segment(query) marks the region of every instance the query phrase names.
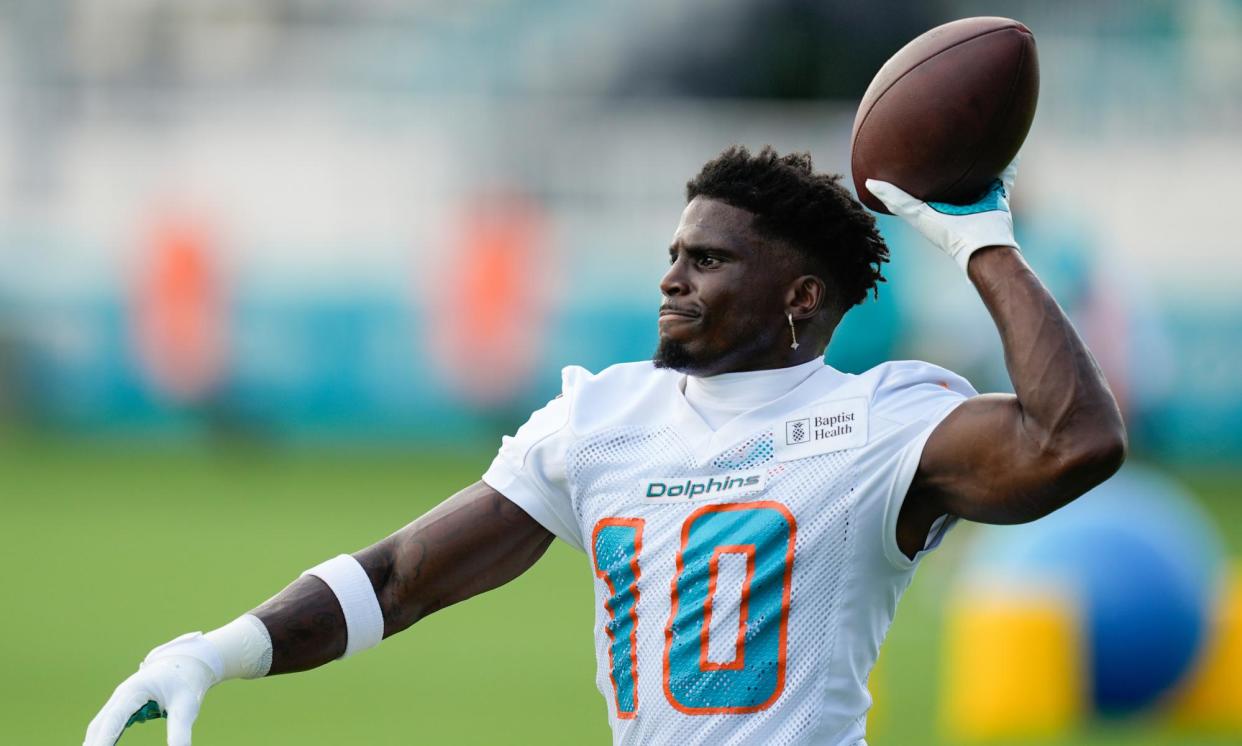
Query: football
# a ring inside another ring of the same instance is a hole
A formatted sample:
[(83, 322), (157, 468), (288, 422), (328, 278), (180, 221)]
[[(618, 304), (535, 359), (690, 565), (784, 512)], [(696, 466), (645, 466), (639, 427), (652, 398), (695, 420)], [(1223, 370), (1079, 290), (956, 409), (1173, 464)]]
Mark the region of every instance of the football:
[(875, 211), (890, 212), (864, 187), (867, 178), (889, 181), (920, 199), (962, 204), (976, 200), (1016, 155), (1031, 126), (1038, 98), (1039, 76), (1035, 39), (1028, 28), (1016, 20), (998, 17), (971, 17), (939, 26), (910, 41), (882, 66), (864, 94), (855, 119), (851, 141), (851, 172), (860, 201)]

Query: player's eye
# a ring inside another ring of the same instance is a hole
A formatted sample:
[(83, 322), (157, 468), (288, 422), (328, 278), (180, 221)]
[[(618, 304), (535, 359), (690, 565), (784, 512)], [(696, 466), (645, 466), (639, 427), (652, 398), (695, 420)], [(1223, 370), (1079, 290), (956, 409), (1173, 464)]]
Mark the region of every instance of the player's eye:
[(707, 268), (718, 266), (720, 262), (719, 258), (708, 254), (698, 256), (696, 261), (699, 266)]

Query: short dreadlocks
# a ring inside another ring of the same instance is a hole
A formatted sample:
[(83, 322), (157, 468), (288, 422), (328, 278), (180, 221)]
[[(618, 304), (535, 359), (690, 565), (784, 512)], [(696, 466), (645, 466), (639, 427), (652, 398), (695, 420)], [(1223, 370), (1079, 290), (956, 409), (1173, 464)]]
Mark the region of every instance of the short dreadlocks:
[(687, 183), (687, 202), (699, 196), (720, 201), (755, 214), (755, 228), (763, 234), (791, 245), (809, 261), (811, 273), (820, 276), (832, 290), (834, 305), (841, 314), (864, 300), (869, 292), (878, 294), (878, 283), (884, 281), (880, 266), (889, 260), (889, 250), (877, 230), (874, 217), (839, 183), (843, 176), (813, 172), (810, 153), (792, 153), (781, 157), (770, 145), (753, 155), (744, 147), (735, 145), (704, 165), (700, 173)]

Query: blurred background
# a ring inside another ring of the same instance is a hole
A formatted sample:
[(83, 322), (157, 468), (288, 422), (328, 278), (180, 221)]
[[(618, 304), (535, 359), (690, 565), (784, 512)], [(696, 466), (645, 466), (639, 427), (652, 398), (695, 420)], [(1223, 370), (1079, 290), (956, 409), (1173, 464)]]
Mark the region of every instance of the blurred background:
[[(1242, 744), (1242, 590), (1229, 557), (1242, 554), (1242, 246), (1236, 225), (1242, 122), (1242, 3), (1237, 0), (1038, 2), (786, 0), (357, 0), (353, 1), (10, 0), (0, 4), (0, 550), (12, 612), (0, 624), (0, 717), (17, 743), (72, 743), (109, 692), (152, 646), (189, 629), (218, 627), (325, 557), (376, 541), (481, 474), (503, 435), (558, 391), (560, 366), (602, 367), (651, 355), (658, 287), (688, 177), (730, 143), (811, 151), (820, 170), (847, 173), (852, 115), (873, 73), (905, 42), (935, 25), (969, 15), (1007, 15), (1026, 22), (1038, 38), (1043, 90), (1015, 192), (1018, 236), (1026, 255), (1086, 337), (1127, 412), (1133, 456), (1120, 477), (1045, 525), (984, 531), (963, 527), (925, 565), (904, 601), (875, 677), (871, 743)], [(591, 570), (582, 556), (562, 546), (512, 586), (430, 618), (377, 652), (306, 675), (213, 690), (196, 734), (200, 743), (608, 743), (605, 702), (593, 686)], [(879, 296), (851, 312), (827, 351), (830, 364), (855, 373), (888, 359), (922, 358), (962, 372), (982, 391), (1009, 390), (998, 340), (983, 307), (956, 268), (897, 221), (881, 219), (894, 256)], [(162, 725), (142, 726), (125, 743), (162, 743)]]

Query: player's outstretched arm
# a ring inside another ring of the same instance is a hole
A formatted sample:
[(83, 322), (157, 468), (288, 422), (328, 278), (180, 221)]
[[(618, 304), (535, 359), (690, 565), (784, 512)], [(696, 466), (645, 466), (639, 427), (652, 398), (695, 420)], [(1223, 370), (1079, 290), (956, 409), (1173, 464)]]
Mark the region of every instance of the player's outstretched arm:
[[(398, 633), (431, 613), (511, 581), (534, 564), (546, 550), (555, 536), (515, 504), (481, 481), (471, 485), (420, 518), (385, 539), (352, 555), (366, 572), (383, 614), (383, 637)], [(304, 575), (253, 612), (270, 632), (272, 644), (271, 675), (304, 670), (338, 659), (346, 652), (346, 623), (335, 593), (317, 576)]]
[(979, 395), (962, 404), (939, 425), (927, 442), (898, 523), (898, 543), (909, 556), (921, 548), (932, 522), (941, 515), (950, 514), (985, 523), (1018, 523), (1036, 519), (1059, 508), (1112, 475), (1123, 462), (1127, 446), (1122, 416), (1101, 372), (1067, 317), (1018, 252), (1008, 205), (1017, 161), (976, 205), (958, 206), (922, 202), (890, 184), (868, 180), (874, 194), (957, 261), (979, 292), (998, 329), (1015, 395)]
[(266, 603), (224, 627), (205, 634), (191, 633), (153, 649), (137, 672), (120, 685), (87, 729), (85, 746), (112, 746), (130, 723), (167, 716), (169, 746), (190, 746), (191, 728), (207, 689), (223, 680), (307, 670), (368, 647), (435, 611), (508, 582), (532, 566), (550, 545), (554, 536), (504, 496), (478, 481), (393, 535), (351, 556), (343, 555), (309, 571)]

